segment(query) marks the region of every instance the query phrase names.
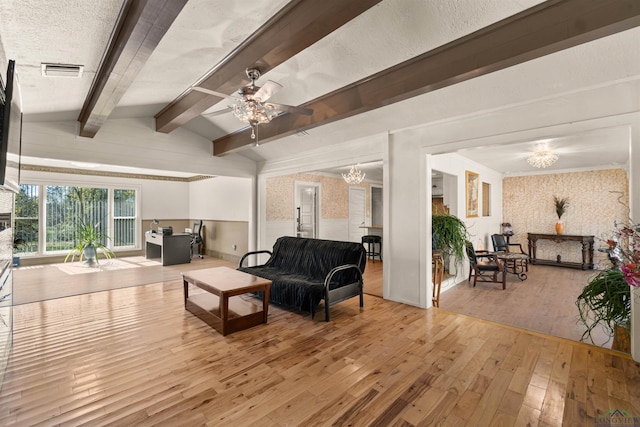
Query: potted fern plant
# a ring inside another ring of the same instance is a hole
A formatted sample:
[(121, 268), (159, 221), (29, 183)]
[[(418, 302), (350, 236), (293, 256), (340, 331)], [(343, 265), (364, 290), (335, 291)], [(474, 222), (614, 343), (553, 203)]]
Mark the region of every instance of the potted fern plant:
[(611, 268), (602, 271), (591, 278), (576, 301), (579, 314), (579, 321), (587, 328), (582, 336), (581, 342), (588, 338), (595, 345), (592, 333), (597, 327), (601, 328), (609, 338), (606, 342), (613, 338), (612, 349), (630, 353), (630, 337), (629, 332), (631, 312), (631, 297), (630, 286), (625, 280), (624, 273), (618, 268)]
[(453, 257), (456, 263), (461, 265), (465, 257), (466, 251), (466, 243), (469, 239), (468, 231), (464, 222), (454, 215), (448, 214), (434, 214), (432, 217), (432, 246), (434, 251), (439, 251), (444, 255), (445, 263), (449, 257)]
[(92, 265), (98, 262), (98, 253), (102, 252), (106, 259), (110, 259), (115, 256), (115, 253), (105, 245), (105, 242), (111, 239), (106, 234), (99, 229), (99, 224), (92, 224), (88, 222), (81, 221), (78, 226), (75, 237), (77, 242), (76, 246), (69, 252), (65, 258), (65, 263), (69, 260), (73, 261), (77, 258), (80, 262), (84, 258), (86, 259), (85, 264)]

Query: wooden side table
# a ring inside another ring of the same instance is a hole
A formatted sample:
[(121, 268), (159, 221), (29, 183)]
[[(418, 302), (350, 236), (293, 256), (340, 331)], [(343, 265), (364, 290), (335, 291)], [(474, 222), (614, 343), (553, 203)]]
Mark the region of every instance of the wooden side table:
[[(215, 267), (182, 273), (184, 288), (184, 294), (185, 308), (222, 334), (225, 335), (252, 327), (260, 324), (267, 323), (271, 281), (263, 278), (246, 273), (227, 267)], [(263, 300), (261, 306), (250, 301), (243, 300), (238, 296), (259, 291), (263, 291)], [(208, 292), (189, 296), (188, 292), (189, 283)]]

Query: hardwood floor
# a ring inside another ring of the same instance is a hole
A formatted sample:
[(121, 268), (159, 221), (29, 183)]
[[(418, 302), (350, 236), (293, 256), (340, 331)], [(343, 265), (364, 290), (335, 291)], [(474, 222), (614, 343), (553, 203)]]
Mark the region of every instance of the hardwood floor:
[[(530, 265), (526, 281), (520, 281), (515, 275), (509, 274), (507, 278), (507, 286), (505, 290), (500, 289), (500, 285), (489, 283), (478, 283), (475, 288), (465, 280), (441, 294), (440, 307), (450, 311), (560, 337), (579, 341), (586, 328), (578, 322), (578, 312), (575, 301), (589, 279), (595, 272), (549, 266)], [(593, 331), (594, 344), (611, 348), (611, 342), (603, 331), (597, 328)]]
[(364, 293), (382, 298), (383, 296), (383, 262), (379, 260), (376, 261), (368, 260), (363, 275), (364, 289)]
[(321, 311), (313, 322), (308, 314), (286, 311), (271, 305), (269, 323), (223, 337), (184, 309), (181, 280), (164, 282), (15, 306), (14, 347), (0, 395), (0, 425), (39, 426), (67, 425), (168, 426), (208, 426), (361, 425), (384, 426), (451, 425), (488, 425), (593, 426), (597, 418), (612, 409), (622, 409), (640, 417), (640, 365), (619, 353), (477, 319), (439, 309), (425, 310), (365, 295), (365, 308), (359, 309), (357, 297), (332, 307), (332, 322), (324, 322)]
[(52, 264), (21, 267), (14, 269), (14, 304), (22, 304), (82, 294), (172, 280), (181, 278), (181, 272), (202, 268), (222, 266), (236, 267), (237, 263), (209, 257), (202, 259), (196, 257), (190, 263), (166, 266), (162, 266), (159, 261), (149, 260), (142, 256), (111, 259), (107, 261), (103, 259), (98, 267), (87, 267), (80, 262)]

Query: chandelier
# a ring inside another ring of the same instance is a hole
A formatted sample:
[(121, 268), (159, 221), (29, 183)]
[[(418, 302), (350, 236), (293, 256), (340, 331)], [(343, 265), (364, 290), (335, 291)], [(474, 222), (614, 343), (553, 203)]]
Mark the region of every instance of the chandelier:
[(352, 165), (348, 174), (342, 174), (343, 178), (347, 183), (352, 185), (361, 183), (364, 179), (366, 174), (362, 171), (357, 168), (357, 165)]
[(532, 166), (538, 168), (546, 168), (550, 166), (556, 162), (559, 157), (545, 146), (541, 145), (527, 158), (527, 162)]
[(255, 140), (257, 127), (260, 123), (268, 123), (278, 115), (278, 110), (275, 109), (273, 105), (263, 103), (249, 96), (237, 100), (232, 106), (232, 110), (235, 117), (241, 121), (250, 124), (252, 131), (251, 138)]

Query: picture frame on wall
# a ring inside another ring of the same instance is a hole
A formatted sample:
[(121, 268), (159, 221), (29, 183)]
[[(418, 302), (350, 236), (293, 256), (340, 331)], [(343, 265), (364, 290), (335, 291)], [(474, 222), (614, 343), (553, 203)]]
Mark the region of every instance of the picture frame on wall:
[(471, 171), (466, 171), (465, 176), (465, 186), (466, 192), (465, 196), (466, 204), (466, 217), (468, 218), (479, 217), (479, 174)]

